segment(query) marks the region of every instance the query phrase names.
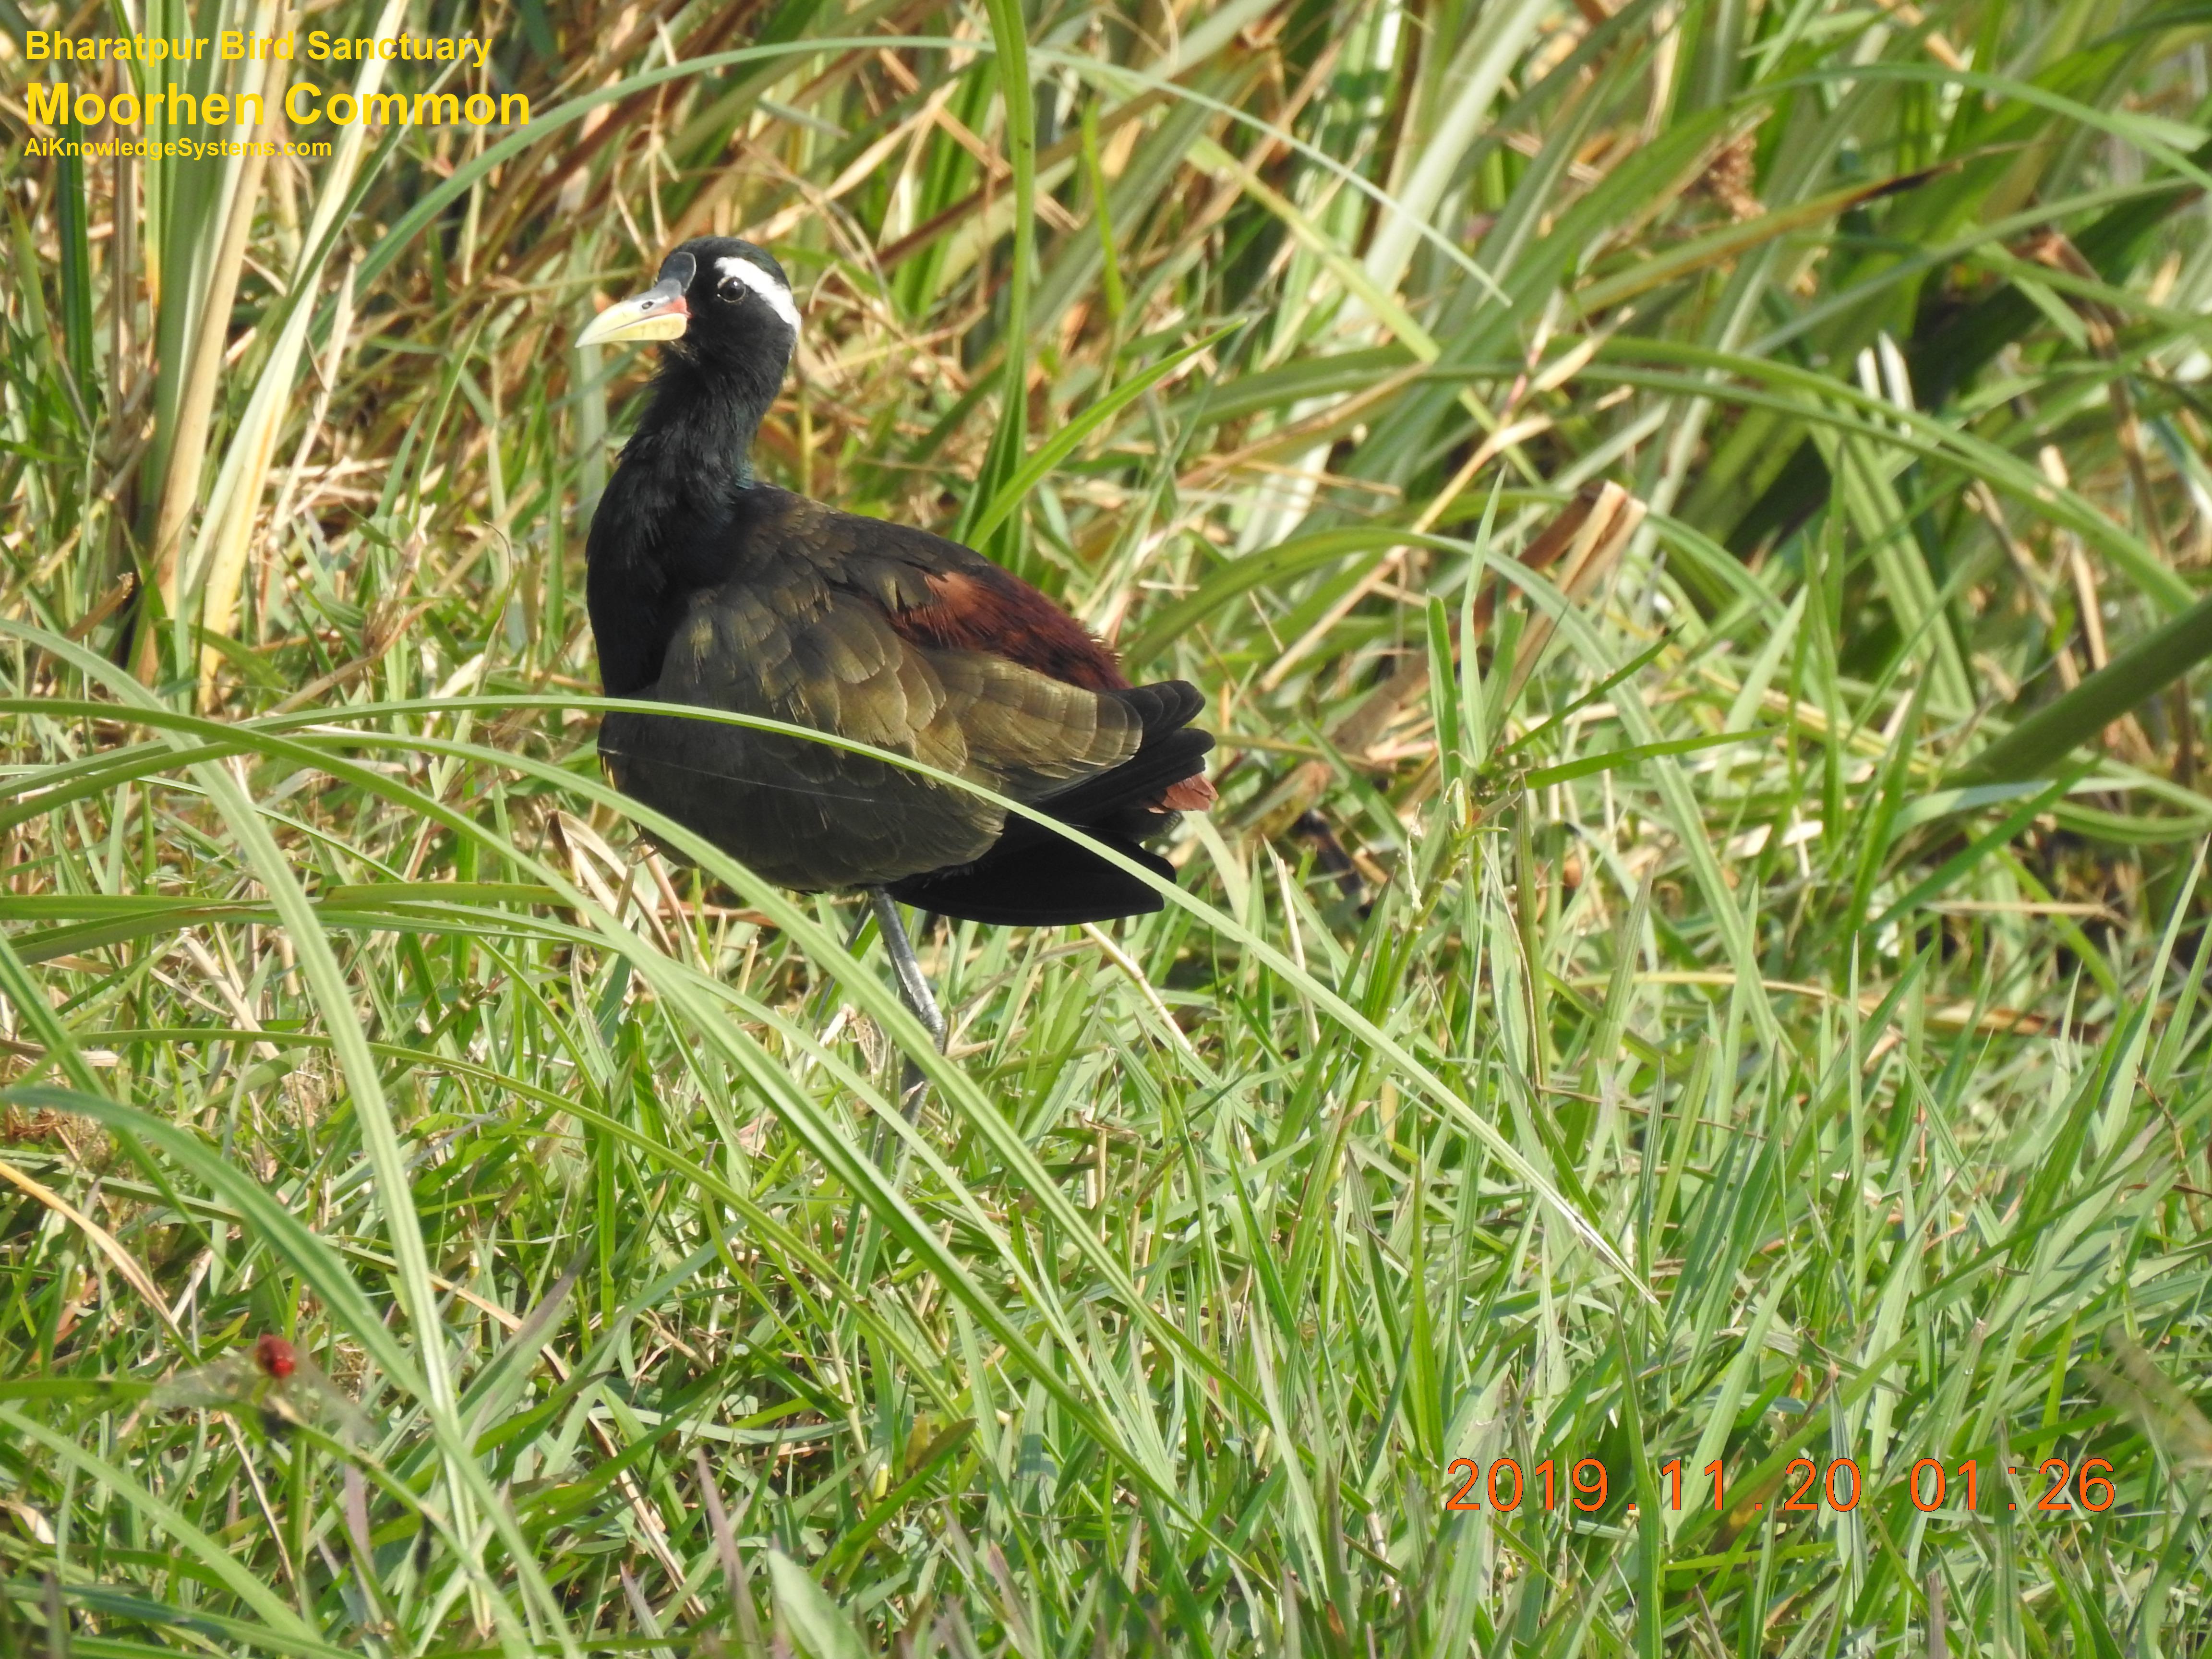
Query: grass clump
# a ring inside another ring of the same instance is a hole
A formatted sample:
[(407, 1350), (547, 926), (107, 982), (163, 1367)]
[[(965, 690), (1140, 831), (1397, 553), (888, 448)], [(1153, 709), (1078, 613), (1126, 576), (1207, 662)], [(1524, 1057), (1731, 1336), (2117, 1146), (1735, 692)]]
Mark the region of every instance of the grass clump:
[[(482, 88), (531, 97), (529, 128), (298, 131), (332, 153), (226, 161), (11, 154), (0, 398), (6, 1145), (0, 1148), (0, 1648), (80, 1653), (1243, 1652), (2191, 1654), (2208, 1642), (2206, 1207), (2212, 1200), (2206, 793), (2205, 26), (2190, 6), (1531, 3), (1092, 9), (855, 4), (497, 7), (470, 19), (337, 0), (318, 27), (489, 35)], [(1176, 847), (1185, 900), (1110, 929), (928, 935), (955, 1042), (933, 1057), (844, 904), (649, 859), (598, 770), (580, 532), (635, 406), (638, 365), (568, 350), (595, 294), (631, 292), (669, 245), (708, 229), (769, 242), (799, 280), (809, 331), (762, 464), (793, 489), (972, 538), (1117, 641), (1133, 670), (1192, 678), (1217, 702), (1223, 805)], [(317, 1358), (370, 1420), (169, 1408), (154, 1385), (274, 1332)], [(46, 4), (9, 13), (0, 105), (21, 125), (26, 30), (96, 27)], [(918, 1125), (888, 1108), (904, 1054), (934, 1083)]]

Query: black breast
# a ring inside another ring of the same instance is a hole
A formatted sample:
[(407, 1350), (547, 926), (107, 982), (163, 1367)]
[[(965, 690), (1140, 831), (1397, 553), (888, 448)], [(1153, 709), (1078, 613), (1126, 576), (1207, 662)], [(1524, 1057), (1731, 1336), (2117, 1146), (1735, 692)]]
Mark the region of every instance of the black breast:
[(754, 545), (766, 494), (756, 487), (684, 476), (635, 443), (626, 453), (594, 515), (587, 544), (587, 603), (606, 695), (631, 697), (647, 693), (659, 680), (668, 643), (696, 593), (725, 582), (742, 568)]

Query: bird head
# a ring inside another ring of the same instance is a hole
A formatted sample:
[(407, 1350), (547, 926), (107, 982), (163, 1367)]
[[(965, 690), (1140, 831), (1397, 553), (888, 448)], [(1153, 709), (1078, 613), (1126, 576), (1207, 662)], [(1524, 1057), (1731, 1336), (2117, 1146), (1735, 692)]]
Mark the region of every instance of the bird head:
[(788, 280), (777, 261), (763, 249), (735, 238), (703, 237), (690, 240), (665, 256), (653, 287), (601, 313), (578, 337), (576, 345), (637, 341), (661, 341), (673, 356), (708, 370), (726, 369), (756, 377), (769, 363), (780, 380), (799, 333), (799, 318)]

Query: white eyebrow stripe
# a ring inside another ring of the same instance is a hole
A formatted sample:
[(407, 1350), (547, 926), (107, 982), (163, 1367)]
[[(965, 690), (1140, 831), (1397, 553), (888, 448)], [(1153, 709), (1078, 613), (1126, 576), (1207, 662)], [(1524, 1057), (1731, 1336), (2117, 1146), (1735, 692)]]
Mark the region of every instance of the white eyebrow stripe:
[(795, 332), (800, 330), (800, 319), (789, 289), (764, 270), (740, 256), (726, 256), (718, 260), (715, 268), (723, 276), (737, 278), (768, 303), (771, 310)]

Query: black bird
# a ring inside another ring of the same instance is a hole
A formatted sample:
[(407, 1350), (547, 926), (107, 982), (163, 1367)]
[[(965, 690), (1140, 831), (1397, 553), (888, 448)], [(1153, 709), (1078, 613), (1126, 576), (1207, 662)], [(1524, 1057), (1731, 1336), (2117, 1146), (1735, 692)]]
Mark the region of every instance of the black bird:
[[(924, 762), (1046, 812), (1170, 879), (1171, 866), (1138, 844), (1215, 798), (1202, 769), (1212, 736), (1188, 726), (1204, 703), (1196, 688), (1178, 680), (1132, 687), (1111, 651), (1043, 594), (969, 549), (920, 530), (839, 511), (757, 479), (749, 449), (786, 376), (801, 322), (787, 278), (769, 253), (738, 239), (699, 238), (668, 254), (651, 289), (600, 313), (577, 343), (653, 340), (665, 348), (643, 417), (596, 509), (587, 543), (589, 610), (606, 695), (771, 716)], [(891, 901), (982, 923), (1059, 926), (1158, 910), (1157, 892), (1085, 848), (959, 789), (834, 745), (678, 716), (614, 714), (603, 721), (599, 749), (617, 787), (715, 843), (764, 878), (799, 890), (866, 889), (908, 1001), (941, 1043), (944, 1028)]]

